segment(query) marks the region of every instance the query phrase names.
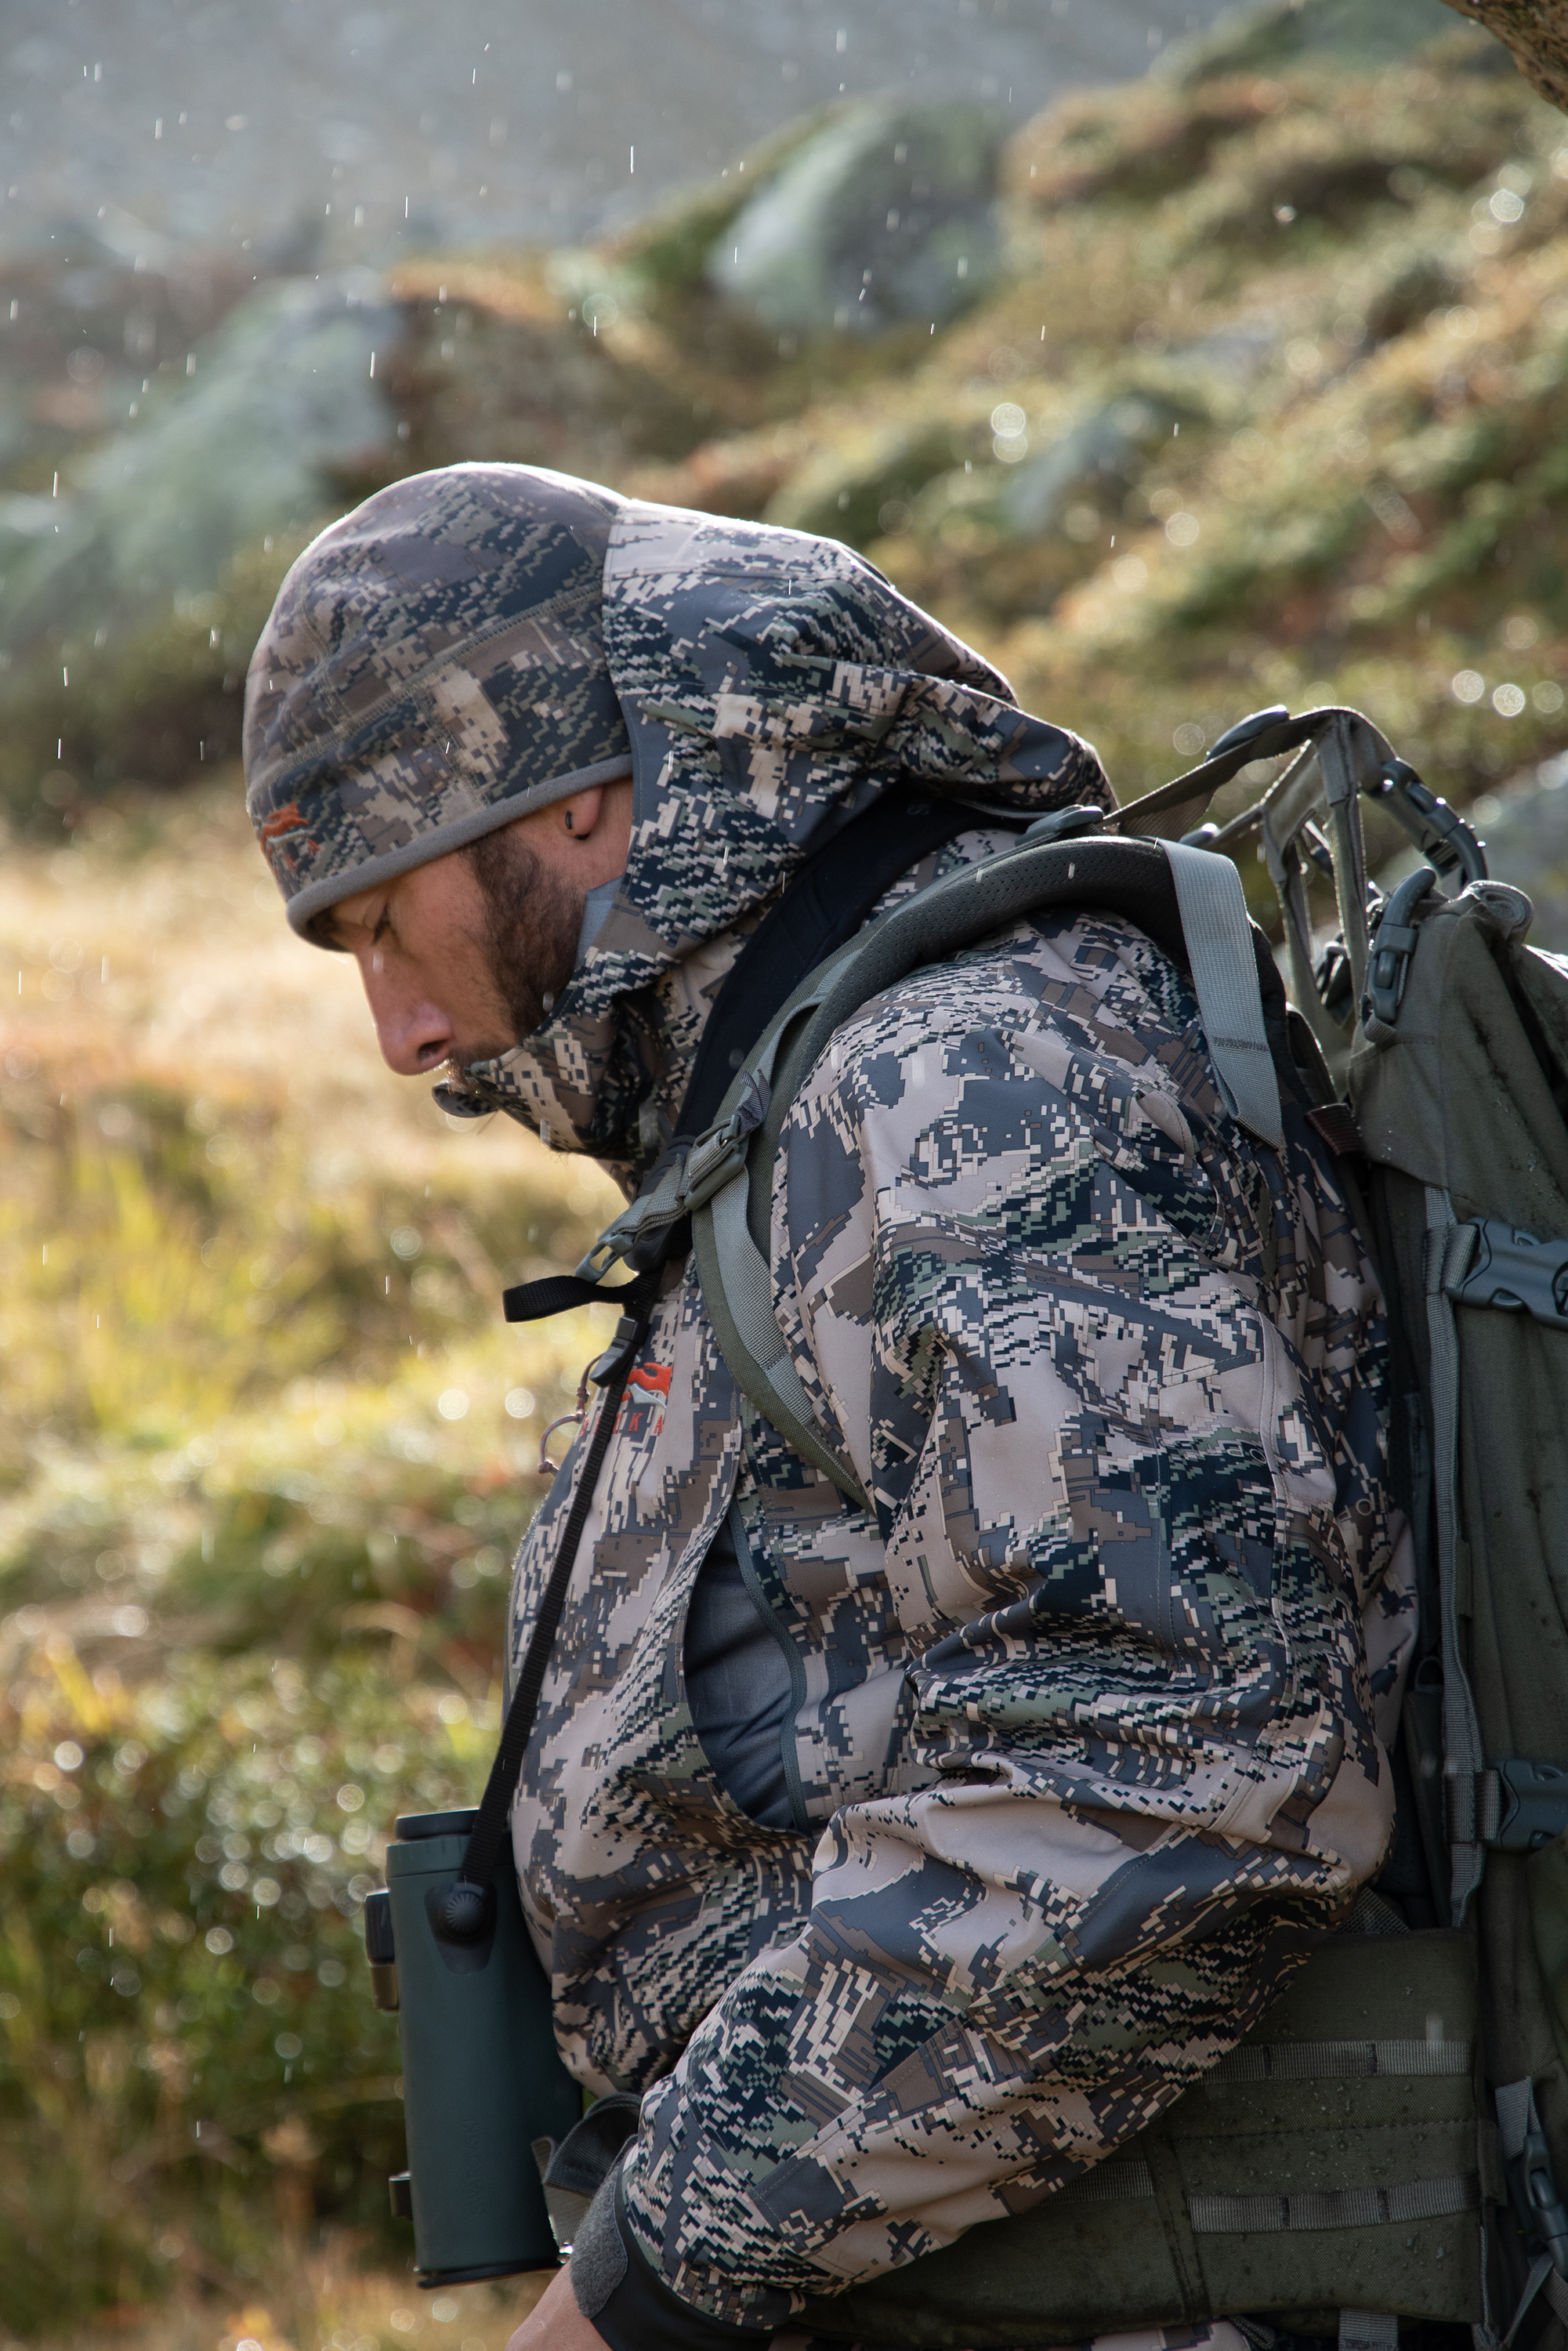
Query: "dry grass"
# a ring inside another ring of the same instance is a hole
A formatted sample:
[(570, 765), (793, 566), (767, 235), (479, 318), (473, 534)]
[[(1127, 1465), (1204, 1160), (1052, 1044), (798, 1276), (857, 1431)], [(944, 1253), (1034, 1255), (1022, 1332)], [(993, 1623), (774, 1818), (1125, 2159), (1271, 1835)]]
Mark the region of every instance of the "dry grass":
[(542, 1487), (535, 1467), (540, 1426), (568, 1406), (602, 1315), (567, 1317), (540, 1336), (507, 1331), (497, 1310), (505, 1280), (575, 1259), (618, 1199), (595, 1167), (554, 1159), (506, 1121), (459, 1130), (380, 1064), (352, 967), (294, 941), (255, 852), (232, 775), (162, 808), (106, 810), (68, 852), (13, 850), (0, 876), (0, 972), (19, 977), (0, 1029), (0, 1830), (9, 1925), (0, 1953), (0, 2324), (58, 2340), (125, 2342), (326, 2346), (504, 2342), (518, 2294), (425, 2298), (388, 2279), (406, 2243), (386, 2216), (384, 2174), (402, 2166), (395, 2031), (369, 2007), (356, 1922), (396, 1812), (474, 1801), (493, 1748), (507, 1566)]
[(210, 2296), (204, 2303), (177, 2296), (151, 2306), (104, 2311), (92, 2324), (40, 2338), (37, 2351), (503, 2351), (511, 2332), (528, 2314), (549, 2281), (547, 2273), (431, 2294), (413, 2289), (405, 2274), (363, 2269), (350, 2244), (339, 2239), (314, 2254), (306, 2252), (282, 2214), (278, 2232), (285, 2283), (267, 2295), (228, 2307)]

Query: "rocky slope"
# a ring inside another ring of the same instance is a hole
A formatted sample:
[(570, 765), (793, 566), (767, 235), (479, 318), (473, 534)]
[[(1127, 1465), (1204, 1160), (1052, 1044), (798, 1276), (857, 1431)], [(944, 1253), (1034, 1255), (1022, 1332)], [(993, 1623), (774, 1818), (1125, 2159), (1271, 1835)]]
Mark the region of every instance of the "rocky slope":
[(14, 524), (0, 626), (11, 650), (0, 785), (19, 813), (43, 803), (68, 823), (107, 788), (178, 776), (234, 745), (242, 666), (277, 576), (313, 527), (379, 478), (468, 455), (545, 462), (649, 495), (842, 535), (1001, 660), (1023, 697), (1093, 736), (1124, 791), (1142, 789), (1257, 703), (1339, 695), (1372, 708), (1443, 790), (1466, 799), (1559, 749), (1568, 601), (1560, 552), (1568, 291), (1568, 131), (1483, 34), (1460, 27), (1409, 50), (1445, 14), (1425, 0), (1376, 19), (1393, 63), (1346, 56), (1333, 0), (1212, 33), (1163, 78), (1064, 100), (1000, 144), (983, 113), (880, 106), (789, 131), (671, 214), (587, 247), (439, 256), (241, 307), (130, 431), (0, 515)]

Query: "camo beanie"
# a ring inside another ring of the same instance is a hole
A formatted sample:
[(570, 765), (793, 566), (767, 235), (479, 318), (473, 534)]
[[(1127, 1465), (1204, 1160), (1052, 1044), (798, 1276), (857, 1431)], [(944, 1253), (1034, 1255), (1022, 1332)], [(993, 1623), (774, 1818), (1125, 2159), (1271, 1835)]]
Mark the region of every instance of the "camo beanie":
[(632, 771), (630, 741), (605, 660), (601, 617), (603, 568), (612, 519), (621, 502), (606, 492), (542, 469), (467, 464), (413, 476), (380, 492), (318, 538), (288, 571), (248, 670), (244, 735), (248, 810), (296, 930), (340, 900), (460, 847), (535, 809)]

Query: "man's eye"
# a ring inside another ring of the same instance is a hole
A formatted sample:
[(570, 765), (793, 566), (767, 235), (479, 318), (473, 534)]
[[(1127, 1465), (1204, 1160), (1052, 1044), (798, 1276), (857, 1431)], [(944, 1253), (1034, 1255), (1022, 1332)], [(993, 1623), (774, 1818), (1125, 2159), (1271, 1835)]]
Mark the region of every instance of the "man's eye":
[(372, 945), (380, 945), (391, 927), (390, 910), (383, 910), (372, 932)]

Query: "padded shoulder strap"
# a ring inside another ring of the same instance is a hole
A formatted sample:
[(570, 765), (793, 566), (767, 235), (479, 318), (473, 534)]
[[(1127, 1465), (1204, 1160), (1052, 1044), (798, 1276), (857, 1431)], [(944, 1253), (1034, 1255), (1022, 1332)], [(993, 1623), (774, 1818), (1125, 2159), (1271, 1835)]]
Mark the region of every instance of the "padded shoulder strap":
[(1168, 840), (1161, 844), (1171, 869), (1181, 913), (1187, 959), (1210, 1059), (1234, 1116), (1251, 1133), (1278, 1151), (1284, 1144), (1279, 1081), (1267, 1036), (1250, 923), (1239, 872), (1229, 858)]
[(763, 1200), (747, 1205), (750, 1186), (761, 1182), (789, 1106), (833, 1033), (863, 1005), (916, 968), (944, 959), (1023, 915), (1060, 904), (1104, 908), (1134, 923), (1190, 972), (1217, 1077), (1237, 1120), (1275, 1149), (1284, 1142), (1279, 1085), (1265, 1029), (1256, 939), (1236, 869), (1227, 857), (1174, 843), (1097, 837), (1059, 841), (1026, 837), (1014, 851), (946, 877), (899, 907), (817, 967), (778, 1014), (727, 1093), (718, 1116), (728, 1120), (745, 1100), (770, 1096), (758, 1149), (756, 1133), (730, 1155), (722, 1179), (693, 1208), (693, 1239), (703, 1291), (724, 1356), (742, 1389), (789, 1441), (863, 1509), (869, 1500), (852, 1470), (829, 1446), (792, 1364), (774, 1312)]

